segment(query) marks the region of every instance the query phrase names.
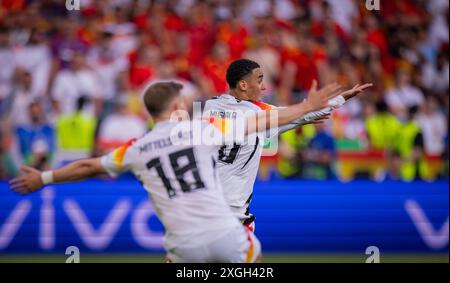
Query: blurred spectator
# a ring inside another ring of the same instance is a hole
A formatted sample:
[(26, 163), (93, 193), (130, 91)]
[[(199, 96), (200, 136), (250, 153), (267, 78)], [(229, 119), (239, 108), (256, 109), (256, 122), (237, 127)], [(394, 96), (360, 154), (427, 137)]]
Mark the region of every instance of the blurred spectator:
[(381, 27), (380, 22), (376, 16), (372, 13), (367, 13), (363, 19), (364, 23), (364, 27), (366, 34), (366, 38), (367, 42), (377, 47), (382, 58), (388, 55), (388, 40), (386, 36)]
[(28, 112), (30, 119), (30, 124), (21, 125), (16, 128), (16, 136), (19, 143), (20, 151), (24, 163), (33, 166), (35, 166), (41, 170), (45, 169), (50, 166), (52, 156), (55, 151), (55, 142), (54, 129), (46, 120), (45, 113), (39, 100), (36, 100), (29, 105)]
[(402, 172), (403, 161), (402, 157), (399, 152), (395, 151), (388, 154), (389, 163), (388, 161), (385, 176), (375, 176), (373, 177), (378, 178), (378, 181), (382, 181), (383, 179), (388, 180), (392, 180), (399, 181), (403, 179)]
[(418, 110), (416, 106), (408, 108), (408, 114), (407, 121), (400, 126), (396, 140), (396, 150), (401, 160), (400, 175), (403, 181), (411, 181), (417, 179), (427, 179), (427, 165), (424, 159), (424, 140), (419, 126), (415, 120), (415, 116)]
[(217, 41), (225, 43), (228, 47), (230, 55), (230, 57), (234, 60), (241, 58), (243, 54), (246, 49), (249, 39), (249, 31), (247, 27), (241, 22), (239, 18), (232, 17), (226, 21), (219, 23), (217, 37)]
[(114, 9), (113, 17), (114, 21), (108, 23), (104, 26), (106, 30), (114, 35), (112, 44), (117, 52), (118, 52), (119, 56), (124, 57), (137, 47), (138, 42), (136, 37), (137, 29), (136, 25), (130, 21), (131, 17), (131, 3), (116, 1)]
[(103, 151), (109, 151), (125, 143), (134, 138), (139, 138), (145, 134), (147, 130), (146, 124), (137, 116), (129, 112), (128, 105), (127, 106), (128, 101), (126, 97), (121, 97), (116, 103), (116, 111), (107, 117), (100, 126), (98, 138), (99, 147)]
[(102, 99), (101, 94), (101, 85), (99, 84), (99, 80), (97, 76), (92, 70), (88, 69), (85, 63), (85, 55), (81, 53), (74, 53), (70, 61), (70, 67), (67, 69), (60, 70), (57, 74), (53, 85), (52, 96), (58, 103), (60, 108), (58, 113), (70, 114), (76, 112), (76, 102), (79, 97), (83, 96), (87, 96), (93, 104), (92, 103), (85, 108), (85, 111), (91, 115), (99, 115), (101, 108)]
[[(279, 80), (280, 72), (280, 56), (276, 49), (270, 46), (266, 38), (262, 34), (258, 34), (253, 37), (249, 39), (249, 46), (248, 50), (244, 53), (243, 57), (254, 61), (259, 63), (264, 74), (264, 80), (268, 94), (272, 95)], [(275, 97), (270, 97), (265, 99), (274, 104), (277, 104)]]
[(229, 64), (233, 61), (229, 52), (229, 48), (226, 44), (218, 42), (214, 45), (213, 50), (211, 55), (205, 58), (197, 75), (197, 78), (201, 77), (199, 83), (202, 87), (205, 94), (209, 97), (211, 97), (225, 93), (227, 91), (228, 87), (226, 80), (226, 71)]
[(426, 61), (422, 67), (422, 71), (421, 73), (423, 86), (430, 92), (437, 95), (444, 96), (448, 95), (449, 85), (449, 69), (448, 52), (441, 51), (437, 58), (436, 67), (430, 62)]
[(418, 106), (424, 102), (424, 98), (423, 94), (420, 89), (416, 87), (411, 84), (410, 76), (407, 72), (403, 71), (398, 71), (396, 78), (396, 83), (395, 87), (387, 91), (386, 94), (385, 99), (390, 109), (399, 119), (404, 120), (407, 118), (407, 112), (409, 107)]
[(423, 135), (425, 152), (429, 155), (434, 156), (441, 157), (445, 150), (445, 145), (444, 141), (448, 133), (447, 127), (448, 125), (448, 118), (441, 112), (439, 108), (437, 99), (433, 96), (429, 96), (426, 100), (424, 105), (420, 107), (420, 111), (416, 118), (417, 122), (421, 129)]
[(51, 63), (51, 52), (44, 34), (33, 30), (26, 45), (15, 49), (14, 56), (16, 66), (27, 70), (33, 76), (32, 85), (32, 92), (41, 95), (47, 94), (49, 79), (50, 79)]
[(0, 131), (0, 180), (4, 180), (8, 179), (17, 175), (18, 171), (16, 166), (14, 162), (8, 149), (7, 140), (6, 142), (5, 136), (1, 130)]
[[(95, 136), (111, 115), (120, 116), (115, 109), (114, 100), (125, 96), (138, 125), (151, 121), (142, 104), (141, 95), (143, 88), (156, 81), (175, 80), (184, 84), (183, 94), (188, 105), (227, 91), (225, 72), (230, 61), (241, 56), (257, 61), (263, 69), (267, 91), (262, 99), (274, 105), (285, 105), (302, 100), (314, 79), (322, 85), (335, 81), (346, 87), (363, 82), (375, 83), (371, 91), (355, 98), (334, 113), (331, 125), (338, 163), (347, 169), (338, 171), (347, 178), (355, 175), (354, 169), (371, 174), (379, 168), (387, 169), (389, 178), (400, 179), (404, 159), (395, 144), (402, 129), (413, 129), (408, 112), (411, 107), (420, 108), (415, 120), (422, 133), (426, 158), (433, 176), (448, 157), (447, 133), (449, 79), (448, 46), (448, 0), (408, 0), (380, 1), (380, 11), (368, 11), (359, 0), (216, 0), (212, 1), (194, 0), (144, 1), (122, 0), (81, 1), (81, 11), (67, 11), (64, 1), (8, 1), (0, 5), (0, 130), (4, 138), (3, 152), (10, 152), (17, 168), (21, 165), (20, 156), (16, 156), (17, 143), (14, 139), (15, 127), (36, 128), (28, 115), (29, 106), (38, 96), (48, 122), (57, 122), (58, 149), (40, 141), (28, 143), (29, 155), (44, 162), (48, 151), (56, 150), (55, 155), (81, 148), (81, 156), (96, 155)], [(308, 143), (315, 135), (315, 128), (310, 125), (281, 135), (278, 167), (282, 176), (302, 176), (306, 157), (310, 150)], [(389, 107), (383, 106), (378, 101), (384, 101)]]
[(2, 106), (2, 103), (10, 93), (12, 89), (12, 82), (16, 63), (13, 56), (13, 51), (10, 46), (9, 41), (9, 37), (8, 39), (9, 34), (7, 29), (0, 26), (0, 66), (2, 66), (0, 69), (0, 111)]
[(432, 1), (426, 1), (428, 10), (432, 13), (431, 22), (428, 29), (429, 37), (429, 44), (437, 50), (444, 44), (448, 45), (449, 39), (449, 31), (448, 27), (449, 17), (449, 5), (448, 1), (444, 0), (436, 0)]
[(320, 16), (316, 17), (313, 21), (311, 31), (314, 37), (321, 40), (325, 40), (331, 36), (336, 36), (337, 41), (348, 42), (348, 36), (346, 32), (342, 28), (334, 19), (329, 5), (327, 1), (323, 1), (321, 7)]
[(77, 102), (75, 112), (71, 113), (66, 113), (59, 116), (56, 121), (56, 130), (58, 149), (55, 158), (55, 165), (59, 166), (67, 162), (82, 158), (89, 158), (94, 149), (95, 131), (97, 123), (97, 120), (94, 115), (86, 114), (83, 110), (88, 101), (89, 97), (82, 96), (77, 99)]
[(160, 51), (156, 46), (141, 46), (135, 54), (135, 59), (131, 56), (130, 77), (130, 84), (132, 88), (139, 89), (151, 80), (154, 76), (156, 71), (155, 69), (159, 64), (161, 60), (161, 56)]
[(303, 155), (311, 139), (315, 136), (316, 132), (314, 125), (310, 124), (291, 130), (281, 134), (279, 144), (279, 155), (277, 165), (278, 170), (280, 175), (284, 178), (298, 178), (303, 176), (304, 163), (304, 159)]
[(129, 63), (125, 57), (121, 57), (118, 51), (116, 51), (112, 42), (112, 34), (104, 31), (101, 36), (90, 50), (86, 59), (87, 64), (89, 65), (96, 74), (99, 81), (99, 85), (101, 85), (101, 95), (104, 100), (107, 101), (118, 95), (117, 91), (118, 87), (119, 76), (126, 75)]
[(188, 57), (188, 39), (186, 34), (179, 33), (176, 38), (174, 49), (174, 53), (166, 58), (171, 61), (172, 61), (175, 67), (177, 75), (181, 78), (192, 81), (192, 74), (191, 76), (192, 69), (190, 65), (191, 63)]
[(283, 48), (281, 51), (281, 59), (283, 67), (281, 75), (280, 87), (281, 95), (280, 99), (285, 104), (289, 104), (300, 101), (304, 98), (306, 93), (310, 88), (313, 80), (320, 82), (319, 77), (319, 70), (321, 65), (326, 57), (325, 50), (320, 44), (314, 41), (312, 37), (304, 37), (296, 36), (288, 32), (283, 32)]
[(298, 4), (294, 1), (286, 0), (280, 0), (276, 1), (270, 0), (250, 0), (248, 1), (241, 1), (240, 17), (246, 20), (247, 24), (251, 25), (254, 18), (263, 16), (272, 15), (282, 20), (290, 20), (297, 16), (297, 8)]
[(158, 65), (157, 72), (152, 80), (146, 85), (142, 89), (142, 93), (151, 85), (158, 82), (169, 81), (173, 81), (179, 83), (183, 85), (183, 87), (180, 92), (184, 99), (186, 106), (191, 117), (192, 117), (193, 105), (194, 101), (199, 101), (201, 98), (201, 94), (200, 90), (196, 85), (189, 81), (184, 79), (177, 76), (176, 71), (176, 66), (172, 62), (168, 61), (163, 61)]
[(15, 128), (20, 126), (24, 126), (31, 123), (31, 118), (29, 114), (29, 107), (32, 102), (39, 98), (39, 94), (32, 92), (32, 77), (31, 73), (25, 70), (21, 69), (16, 69), (16, 82), (12, 90), (10, 97), (10, 108), (8, 112), (10, 117), (11, 126)]
[(352, 0), (326, 0), (331, 7), (331, 14), (335, 22), (339, 24), (339, 25), (347, 34), (351, 34), (354, 21), (357, 20), (358, 14), (358, 8), (356, 2)]
[(370, 116), (366, 118), (366, 126), (370, 144), (372, 149), (379, 150), (386, 150), (391, 151), (395, 149), (396, 144), (396, 140), (400, 126), (400, 122), (394, 115), (389, 112), (386, 103), (383, 101), (379, 101), (376, 105), (375, 113)]
[(188, 12), (186, 15), (186, 21), (188, 25), (185, 30), (187, 34), (189, 43), (188, 52), (188, 61), (193, 65), (197, 66), (201, 64), (210, 51), (214, 44), (216, 29), (210, 4), (206, 1), (194, 1), (190, 7)]
[(326, 179), (335, 179), (334, 166), (334, 161), (336, 158), (336, 150), (333, 137), (325, 130), (324, 124), (316, 124), (316, 135), (310, 140), (308, 146), (308, 150), (304, 154), (304, 163), (305, 161), (303, 177), (313, 179), (323, 180)]
[(64, 18), (60, 17), (60, 18), (55, 19), (56, 34), (52, 37), (51, 44), (51, 48), (53, 56), (53, 68), (56, 70), (69, 68), (72, 60), (76, 53), (85, 53), (88, 48), (87, 44), (82, 41), (77, 35), (78, 28), (78, 24), (75, 19), (68, 18)]

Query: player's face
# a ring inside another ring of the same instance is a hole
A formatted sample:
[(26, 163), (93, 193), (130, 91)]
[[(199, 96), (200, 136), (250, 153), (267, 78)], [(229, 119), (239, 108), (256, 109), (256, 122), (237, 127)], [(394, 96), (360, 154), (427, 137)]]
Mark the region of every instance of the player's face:
[(257, 68), (252, 71), (252, 72), (246, 81), (248, 85), (247, 90), (247, 94), (249, 98), (250, 99), (254, 100), (258, 100), (262, 97), (262, 92), (266, 89), (264, 84), (263, 81), (263, 73), (261, 69), (262, 68)]
[(174, 121), (178, 121), (189, 120), (189, 116), (188, 109), (185, 102), (183, 97), (180, 95), (173, 100), (170, 107), (171, 110), (170, 119)]

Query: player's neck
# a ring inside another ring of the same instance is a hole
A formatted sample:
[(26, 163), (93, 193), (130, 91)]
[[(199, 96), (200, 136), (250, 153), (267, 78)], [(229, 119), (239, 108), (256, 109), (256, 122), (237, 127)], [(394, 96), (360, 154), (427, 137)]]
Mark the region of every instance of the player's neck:
[(159, 116), (154, 118), (154, 122), (155, 124), (166, 121), (169, 121), (171, 117), (169, 113), (164, 113), (160, 115)]
[(248, 100), (250, 99), (247, 94), (236, 90), (230, 90), (229, 94), (240, 100)]
[(183, 115), (179, 115), (179, 113), (170, 112), (166, 112), (154, 118), (154, 122), (155, 124), (168, 121), (173, 121), (173, 122), (177, 121), (179, 122), (184, 121), (189, 118)]

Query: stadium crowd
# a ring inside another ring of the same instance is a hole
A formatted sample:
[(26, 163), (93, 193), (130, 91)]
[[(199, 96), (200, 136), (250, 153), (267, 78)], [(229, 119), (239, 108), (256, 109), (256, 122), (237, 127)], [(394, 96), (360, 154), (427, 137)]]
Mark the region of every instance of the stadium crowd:
[(347, 87), (364, 82), (373, 82), (375, 87), (334, 112), (331, 120), (323, 125), (308, 125), (280, 135), (278, 152), (275, 158), (263, 158), (262, 162), (274, 167), (278, 176), (285, 178), (342, 179), (363, 178), (403, 180), (448, 178), (448, 110), (449, 72), (448, 49), (448, 0), (380, 0), (380, 10), (367, 10), (366, 1), (354, 0), (218, 0), (80, 0), (80, 10), (68, 10), (63, 0), (2, 0), (0, 7), (0, 180), (16, 176), (21, 163), (44, 169), (75, 159), (103, 154), (132, 138), (142, 136), (153, 125), (141, 102), (142, 91), (153, 82), (163, 80), (177, 80), (184, 85), (183, 94), (188, 102), (201, 101), (227, 92), (225, 73), (230, 61), (243, 57), (257, 61), (263, 68), (267, 90), (263, 100), (274, 105), (286, 105), (303, 100), (314, 79), (322, 85), (335, 81)]

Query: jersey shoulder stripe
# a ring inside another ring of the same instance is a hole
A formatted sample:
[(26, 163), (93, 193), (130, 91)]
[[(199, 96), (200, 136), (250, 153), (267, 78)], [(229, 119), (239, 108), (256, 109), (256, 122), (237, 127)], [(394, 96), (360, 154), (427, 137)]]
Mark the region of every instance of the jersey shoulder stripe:
[(113, 161), (116, 167), (120, 170), (123, 166), (123, 162), (125, 154), (127, 150), (137, 139), (131, 139), (131, 140), (124, 144), (118, 148), (114, 150), (113, 157)]
[(261, 101), (252, 100), (248, 100), (248, 101), (257, 106), (262, 110), (269, 110), (276, 109), (276, 106), (275, 106), (265, 103)]

